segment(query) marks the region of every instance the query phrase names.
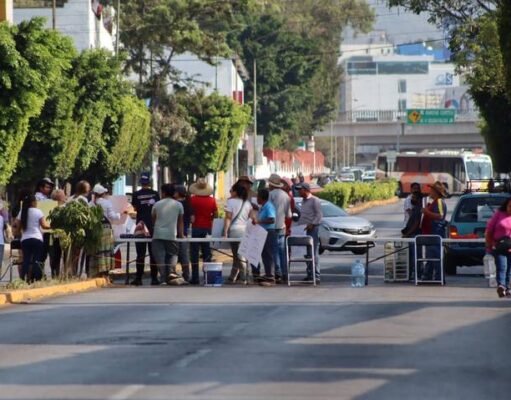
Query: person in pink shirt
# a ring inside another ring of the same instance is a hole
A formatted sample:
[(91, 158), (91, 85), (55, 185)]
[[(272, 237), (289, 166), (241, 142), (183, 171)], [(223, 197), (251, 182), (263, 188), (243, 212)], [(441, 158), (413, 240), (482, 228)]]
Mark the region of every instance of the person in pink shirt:
[(498, 284), (497, 291), (499, 297), (511, 297), (509, 286), (511, 275), (511, 250), (499, 250), (495, 247), (499, 241), (504, 238), (511, 238), (511, 197), (505, 201), (488, 222), (485, 234), (486, 245), (487, 253), (494, 255), (497, 271), (497, 280)]

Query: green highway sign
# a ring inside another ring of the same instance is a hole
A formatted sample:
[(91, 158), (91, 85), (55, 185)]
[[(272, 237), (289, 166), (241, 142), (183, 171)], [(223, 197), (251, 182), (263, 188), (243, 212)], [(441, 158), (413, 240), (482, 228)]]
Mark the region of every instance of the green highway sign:
[(455, 119), (456, 111), (455, 109), (407, 109), (407, 125), (423, 125), (446, 124), (451, 124), (455, 123)]

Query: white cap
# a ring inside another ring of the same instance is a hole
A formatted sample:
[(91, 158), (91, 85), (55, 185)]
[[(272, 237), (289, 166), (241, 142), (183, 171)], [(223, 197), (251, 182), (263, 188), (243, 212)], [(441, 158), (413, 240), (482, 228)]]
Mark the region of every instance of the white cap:
[(108, 188), (107, 190), (105, 187), (98, 183), (94, 186), (92, 191), (93, 193), (101, 195), (108, 192)]

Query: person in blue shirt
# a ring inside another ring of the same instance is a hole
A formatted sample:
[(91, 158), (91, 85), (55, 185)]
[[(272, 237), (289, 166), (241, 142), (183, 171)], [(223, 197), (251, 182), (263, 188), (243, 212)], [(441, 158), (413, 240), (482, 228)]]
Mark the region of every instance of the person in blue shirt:
[(278, 236), (275, 227), (276, 210), (273, 204), (269, 200), (269, 191), (266, 189), (262, 189), (258, 191), (257, 201), (260, 207), (256, 218), (253, 220), (253, 224), (258, 224), (268, 232), (262, 254), (262, 261), (266, 275), (259, 279), (259, 284), (262, 286), (273, 286), (275, 283), (274, 273), (275, 267), (273, 256), (278, 248)]

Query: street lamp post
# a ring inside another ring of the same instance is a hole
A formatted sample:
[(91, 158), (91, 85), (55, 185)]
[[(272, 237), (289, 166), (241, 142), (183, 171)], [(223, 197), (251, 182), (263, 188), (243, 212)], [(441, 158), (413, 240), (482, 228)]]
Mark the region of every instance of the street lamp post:
[(257, 131), (257, 66), (255, 57), (254, 56), (253, 65), (253, 82), (254, 86), (253, 99), (254, 106), (253, 109), (253, 120), (254, 118), (253, 133), (253, 175), (256, 176), (256, 153)]
[(400, 137), (403, 136), (404, 136), (405, 130), (405, 121), (400, 117), (399, 116), (400, 124), (400, 128), (397, 133), (396, 142), (396, 150), (399, 154), (400, 150)]

